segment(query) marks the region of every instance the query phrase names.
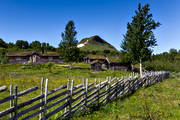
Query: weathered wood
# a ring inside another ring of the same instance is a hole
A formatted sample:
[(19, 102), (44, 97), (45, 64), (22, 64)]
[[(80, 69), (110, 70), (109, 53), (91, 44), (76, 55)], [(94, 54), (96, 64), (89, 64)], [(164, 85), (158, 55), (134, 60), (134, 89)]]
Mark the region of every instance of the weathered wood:
[(73, 110), (72, 109), (72, 113), (73, 113), (80, 109), (83, 105), (80, 105), (80, 106)]
[(47, 103), (60, 97), (64, 95), (65, 95), (71, 91), (67, 90), (65, 91), (64, 91), (58, 94), (47, 99)]
[(72, 96), (76, 95), (84, 90), (84, 88), (82, 88), (72, 94)]
[(111, 82), (115, 81), (117, 78), (118, 77), (115, 77), (111, 79)]
[(65, 112), (56, 118), (56, 120), (62, 119), (62, 117), (66, 117), (68, 115), (69, 111), (67, 111)]
[(93, 90), (97, 88), (95, 87), (93, 87), (89, 89), (88, 92), (89, 93), (93, 91)]
[(85, 110), (87, 110), (87, 102), (88, 90), (88, 78), (86, 79), (86, 83), (85, 96), (85, 104), (84, 102), (85, 106)]
[[(84, 97), (85, 92), (84, 90), (84, 92), (79, 96), (83, 95), (82, 96), (81, 100), (85, 99), (85, 95)], [(84, 77), (82, 83), (83, 81), (83, 89), (85, 90), (85, 78)], [(84, 102), (82, 102), (82, 106), (81, 110), (84, 110)], [(80, 97), (78, 98), (77, 96), (78, 100)]]
[[(108, 85), (109, 85), (108, 81), (108, 77), (106, 77), (106, 82), (107, 82), (106, 87), (106, 91), (108, 94)], [(106, 101), (104, 102), (107, 102), (108, 96), (108, 95), (107, 93), (105, 97)]]
[(73, 89), (73, 91), (77, 91), (76, 90), (83, 87), (83, 84), (78, 84), (80, 85), (76, 85)]
[(0, 92), (2, 92), (8, 89), (7, 88), (6, 86), (1, 86), (0, 88)]
[(37, 101), (38, 100), (42, 99), (44, 97), (43, 93), (42, 95), (40, 95), (25, 102), (18, 104), (17, 108), (19, 109), (31, 104)]
[(98, 108), (100, 105), (100, 94), (101, 82), (101, 78), (99, 78), (99, 82), (98, 91), (98, 100), (97, 98), (98, 104)]
[(103, 84), (101, 84), (100, 87), (100, 89), (102, 89), (106, 87), (107, 85), (107, 83)]
[(32, 114), (27, 116), (28, 117), (26, 117), (21, 120), (27, 120), (31, 119), (37, 115), (43, 112), (44, 110), (45, 109), (40, 109), (42, 110), (39, 110)]
[(63, 85), (59, 86), (59, 87), (52, 90), (47, 93), (48, 96), (60, 90), (67, 88), (67, 86), (66, 85)]
[(13, 99), (14, 98), (14, 94), (13, 96), (9, 96), (2, 99), (0, 99), (0, 104), (1, 104), (8, 101)]
[(107, 101), (109, 102), (110, 101), (110, 97), (111, 87), (111, 77), (109, 77), (109, 84), (108, 93), (108, 97)]
[(5, 110), (1, 111), (0, 112), (0, 118), (10, 113), (14, 112), (14, 107), (12, 107)]
[(46, 118), (48, 118), (53, 115), (57, 113), (69, 105), (69, 102), (67, 102), (65, 103), (59, 107), (52, 111), (46, 115)]
[(108, 91), (104, 91), (100, 93), (100, 96), (104, 96), (108, 94)]
[[(96, 98), (98, 98), (98, 95), (96, 95), (92, 97), (88, 100), (86, 101), (89, 102)], [(99, 99), (97, 99), (97, 100), (98, 100)]]
[(85, 95), (85, 92), (82, 92), (80, 95), (73, 99), (72, 98), (72, 102), (74, 102), (81, 98)]
[(68, 99), (70, 97), (68, 96), (65, 97), (53, 103), (48, 106), (47, 105), (47, 109), (49, 109), (55, 106), (56, 105), (57, 105), (62, 102)]
[(73, 101), (72, 103), (73, 90), (74, 84), (74, 80), (72, 80), (70, 93), (69, 106), (69, 114), (68, 112), (69, 116), (71, 115), (72, 105)]
[(18, 97), (25, 95), (38, 89), (40, 88), (36, 86), (31, 88), (30, 88), (19, 93), (18, 92)]
[(46, 106), (47, 102), (48, 88), (48, 79), (46, 79), (45, 89), (44, 98), (44, 107), (43, 116), (43, 120), (46, 120), (46, 110), (47, 110)]
[[(13, 85), (10, 85), (10, 96), (13, 96)], [(11, 98), (10, 103), (10, 108), (14, 107), (13, 106), (13, 100)], [(10, 119), (13, 115), (13, 114), (11, 111), (10, 115)]]
[[(68, 79), (67, 84), (67, 91), (69, 91), (70, 81), (70, 79)], [(67, 106), (65, 109), (65, 114), (67, 111)], [(69, 94), (65, 95), (68, 96), (69, 96)], [(68, 99), (65, 101), (68, 102)]]
[[(42, 78), (41, 81), (41, 91), (40, 95), (43, 95), (44, 83), (44, 78)], [(43, 119), (42, 118), (42, 113), (40, 113), (39, 116), (39, 120)], [(41, 100), (40, 98), (40, 103), (43, 102), (43, 97)], [(42, 110), (42, 107), (40, 107), (40, 110)]]
[(86, 97), (89, 98), (96, 94), (98, 91), (99, 90), (96, 90), (94, 91), (90, 94)]
[[(38, 89), (40, 87), (35, 86), (37, 87), (33, 87), (23, 91), (19, 93), (17, 93), (17, 97), (19, 97), (34, 91)], [(10, 95), (12, 96), (9, 96), (3, 99), (0, 99), (0, 104), (1, 104), (8, 101), (13, 99), (14, 97), (14, 95)]]
[(87, 105), (88, 107), (95, 103), (96, 101), (97, 103), (97, 99), (96, 99)]
[(105, 98), (101, 100), (100, 103), (100, 104), (104, 104), (102, 103), (106, 102), (106, 98)]
[(88, 88), (92, 87), (94, 84), (95, 83), (89, 83)]
[(15, 90), (13, 91), (15, 91), (14, 100), (14, 120), (17, 120), (18, 119), (17, 115), (18, 111), (17, 107), (18, 103), (18, 88), (19, 87), (15, 86)]
[(85, 99), (83, 99), (81, 100), (74, 105), (72, 106), (72, 110), (78, 106), (81, 105), (82, 101), (83, 103)]
[(31, 111), (39, 108), (44, 105), (44, 102), (43, 102), (36, 104), (20, 112), (19, 112), (17, 116), (19, 117)]

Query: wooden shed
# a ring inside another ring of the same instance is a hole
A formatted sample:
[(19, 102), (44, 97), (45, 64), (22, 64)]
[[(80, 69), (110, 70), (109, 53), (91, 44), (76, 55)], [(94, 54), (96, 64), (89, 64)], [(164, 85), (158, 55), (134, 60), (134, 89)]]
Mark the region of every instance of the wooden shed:
[(119, 60), (119, 58), (106, 58), (106, 61), (104, 62), (105, 66), (106, 69), (113, 70), (123, 70), (128, 71), (126, 70), (131, 70), (131, 66), (130, 63), (124, 63)]
[(104, 63), (100, 62), (102, 61), (96, 60), (92, 62), (91, 63), (91, 69), (95, 71), (102, 71), (102, 64)]

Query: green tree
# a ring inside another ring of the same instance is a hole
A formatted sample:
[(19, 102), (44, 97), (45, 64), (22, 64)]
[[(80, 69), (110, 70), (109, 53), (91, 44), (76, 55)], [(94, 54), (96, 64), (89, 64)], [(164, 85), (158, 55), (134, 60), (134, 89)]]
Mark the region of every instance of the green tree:
[(41, 43), (40, 42), (36, 40), (37, 41), (33, 41), (30, 45), (31, 48), (35, 50), (40, 50), (41, 48)]
[(47, 43), (46, 46), (46, 50), (52, 51), (56, 51), (56, 49), (52, 46), (48, 44), (50, 43)]
[(0, 47), (5, 48), (7, 48), (7, 46), (6, 42), (2, 39), (0, 37)]
[(133, 64), (133, 63), (138, 61), (140, 64), (140, 75), (142, 78), (142, 61), (144, 61), (150, 58), (152, 52), (152, 48), (157, 45), (156, 42), (156, 40), (152, 30), (153, 30), (157, 27), (161, 25), (160, 24), (159, 22), (155, 22), (152, 18), (152, 14), (149, 13), (150, 8), (149, 7), (149, 3), (142, 7), (140, 3), (139, 2), (138, 8), (139, 9), (135, 11), (135, 16), (132, 17), (132, 20), (133, 19), (131, 23), (128, 22), (127, 27), (127, 31), (121, 44), (122, 51), (128, 54)]
[(77, 44), (78, 42), (76, 38), (76, 36), (77, 32), (76, 32), (74, 23), (73, 21), (69, 21), (65, 28), (65, 30), (62, 34), (61, 37), (62, 35), (62, 40), (59, 45), (59, 51), (58, 49), (59, 55), (64, 59), (62, 60), (70, 64), (70, 71), (72, 68), (72, 62), (77, 62), (79, 58), (79, 55), (80, 51), (78, 47), (77, 49)]
[(11, 42), (10, 42), (6, 45), (8, 45), (8, 48), (15, 48), (15, 44)]
[(0, 49), (0, 64), (4, 64), (8, 63), (7, 53), (6, 49), (2, 48), (4, 49)]
[(176, 49), (172, 48), (169, 50), (170, 57), (170, 61), (173, 62), (175, 60), (175, 56), (179, 53), (178, 52)]
[(16, 43), (16, 47), (20, 49), (28, 49), (29, 47), (29, 45), (27, 41), (21, 40), (17, 40)]

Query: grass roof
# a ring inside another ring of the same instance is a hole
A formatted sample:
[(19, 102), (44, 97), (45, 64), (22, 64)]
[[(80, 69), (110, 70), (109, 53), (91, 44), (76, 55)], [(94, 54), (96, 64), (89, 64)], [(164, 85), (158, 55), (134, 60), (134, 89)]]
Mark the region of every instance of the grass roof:
[(43, 56), (56, 56), (59, 55), (55, 52), (45, 52), (43, 55), (41, 52), (35, 51), (8, 51), (7, 55), (10, 56), (25, 56), (34, 52), (36, 52)]

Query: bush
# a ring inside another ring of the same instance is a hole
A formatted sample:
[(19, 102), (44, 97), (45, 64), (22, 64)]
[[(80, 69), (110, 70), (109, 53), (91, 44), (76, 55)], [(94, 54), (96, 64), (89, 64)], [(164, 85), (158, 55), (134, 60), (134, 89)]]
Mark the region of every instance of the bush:
[(158, 71), (162, 70), (167, 71), (176, 72), (174, 71), (179, 72), (180, 72), (180, 61), (171, 62), (167, 61), (156, 60), (151, 62), (150, 61), (144, 62), (144, 66), (145, 70), (149, 70)]
[(0, 49), (0, 64), (4, 64), (8, 63), (8, 59), (6, 53), (7, 55), (7, 53), (6, 49)]

